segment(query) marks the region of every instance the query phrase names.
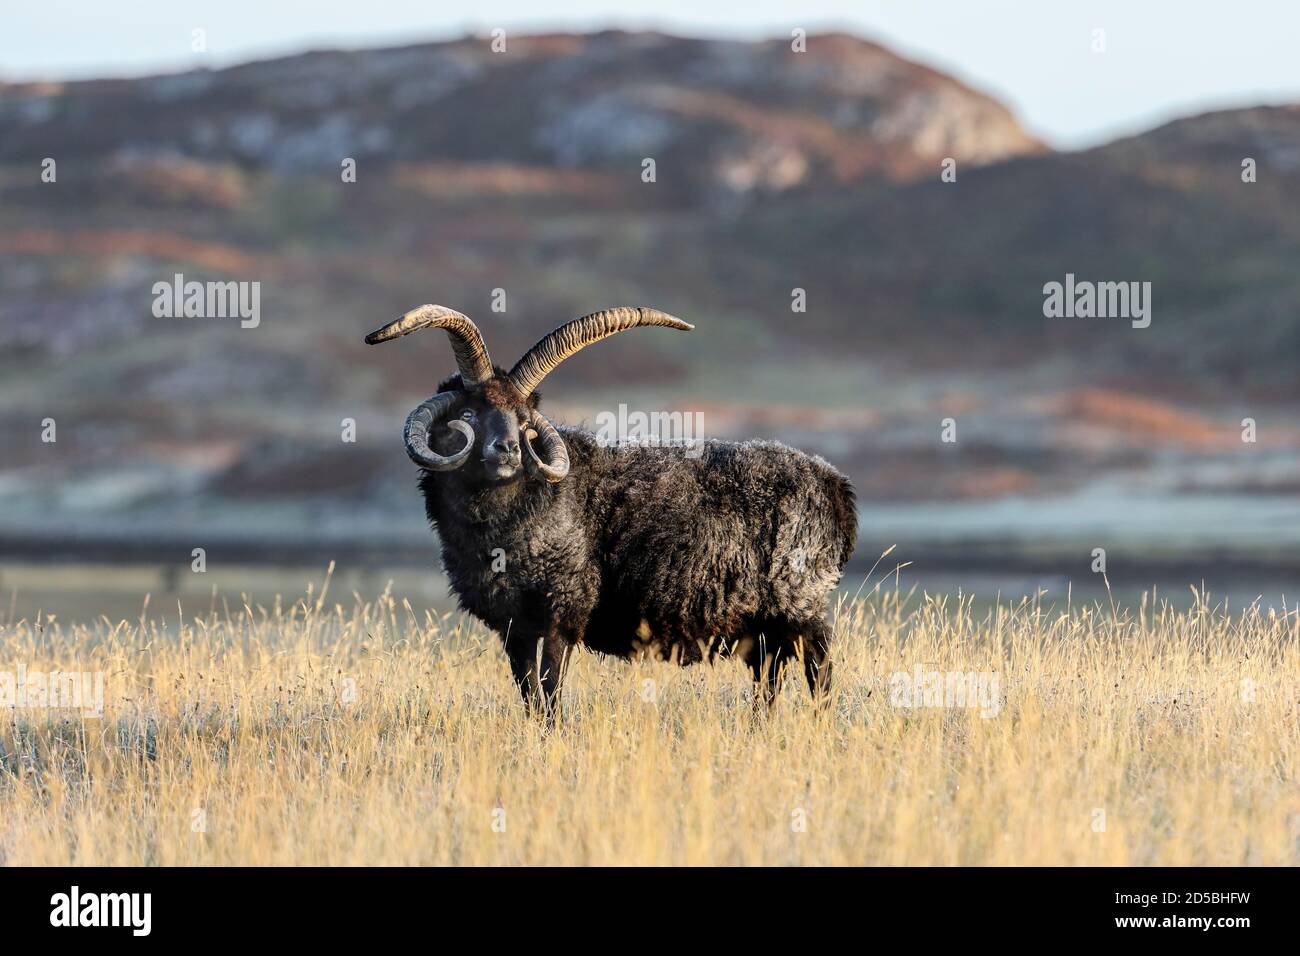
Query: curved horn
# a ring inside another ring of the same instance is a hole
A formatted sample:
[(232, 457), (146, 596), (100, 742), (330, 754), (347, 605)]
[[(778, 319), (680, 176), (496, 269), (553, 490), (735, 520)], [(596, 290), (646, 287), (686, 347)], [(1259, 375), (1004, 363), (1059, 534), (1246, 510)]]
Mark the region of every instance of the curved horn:
[(552, 331), (529, 350), (510, 372), (508, 378), (517, 391), (525, 397), (529, 396), (547, 375), (564, 360), (587, 346), (611, 335), (640, 326), (662, 326), (688, 331), (695, 327), (675, 317), (654, 309), (626, 307), (597, 312), (571, 321)]
[(463, 465), (474, 445), (475, 437), (473, 430), (467, 423), (458, 419), (447, 423), (448, 427), (466, 436), (466, 444), (462, 450), (450, 456), (441, 456), (429, 447), (429, 433), (433, 425), (445, 417), (458, 398), (457, 392), (442, 392), (424, 402), (411, 412), (406, 421), (404, 431), (404, 442), (408, 455), (418, 465), (430, 471), (451, 471)]
[[(563, 480), (569, 472), (570, 463), (567, 449), (557, 430), (540, 412), (534, 411), (531, 426), (526, 432), (524, 445), (536, 469), (549, 482), (554, 483)], [(541, 446), (542, 455), (538, 456), (530, 443), (536, 439)]]
[(367, 344), (378, 344), (426, 328), (442, 328), (448, 332), (462, 381), (469, 388), (494, 377), (493, 367), (481, 333), (470, 319), (457, 311), (433, 304), (426, 304), (405, 314), (400, 318), (367, 335), (365, 339)]

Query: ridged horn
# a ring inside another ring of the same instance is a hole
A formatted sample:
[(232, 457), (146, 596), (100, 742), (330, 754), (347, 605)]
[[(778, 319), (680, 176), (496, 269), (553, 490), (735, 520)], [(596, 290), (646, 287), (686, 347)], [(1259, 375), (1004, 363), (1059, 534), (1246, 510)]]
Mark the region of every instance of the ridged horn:
[(448, 422), (446, 426), (466, 436), (466, 443), (463, 449), (450, 456), (443, 456), (433, 451), (429, 445), (429, 435), (432, 427), (443, 419), (459, 399), (458, 392), (442, 392), (425, 401), (410, 413), (404, 426), (404, 442), (408, 455), (418, 465), (430, 471), (449, 471), (461, 467), (469, 456), (475, 441), (474, 431), (467, 423), (458, 419)]
[(465, 386), (470, 387), (491, 379), (494, 373), (488, 351), (480, 331), (468, 317), (454, 310), (434, 304), (426, 304), (405, 314), (400, 318), (367, 335), (365, 339), (367, 344), (378, 344), (426, 328), (442, 328), (448, 332), (458, 368)]
[(510, 372), (508, 378), (517, 391), (525, 397), (530, 395), (547, 375), (562, 362), (582, 349), (608, 336), (640, 326), (662, 326), (687, 331), (692, 330), (694, 326), (675, 317), (651, 308), (624, 307), (597, 312), (571, 321), (552, 331), (529, 350)]
[[(570, 464), (567, 448), (555, 427), (539, 411), (533, 411), (531, 426), (526, 432), (524, 445), (537, 471), (549, 482), (554, 483), (563, 480), (569, 472)], [(539, 456), (532, 446), (532, 440), (536, 440), (541, 447), (542, 454)]]

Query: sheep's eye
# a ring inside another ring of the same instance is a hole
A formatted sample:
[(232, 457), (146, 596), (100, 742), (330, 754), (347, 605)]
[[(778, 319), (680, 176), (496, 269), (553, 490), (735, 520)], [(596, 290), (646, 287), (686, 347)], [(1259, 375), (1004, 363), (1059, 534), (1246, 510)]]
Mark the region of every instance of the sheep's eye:
[(473, 410), (468, 408), (463, 410), (460, 417), (466, 421), (470, 421), (474, 420), (476, 416)]

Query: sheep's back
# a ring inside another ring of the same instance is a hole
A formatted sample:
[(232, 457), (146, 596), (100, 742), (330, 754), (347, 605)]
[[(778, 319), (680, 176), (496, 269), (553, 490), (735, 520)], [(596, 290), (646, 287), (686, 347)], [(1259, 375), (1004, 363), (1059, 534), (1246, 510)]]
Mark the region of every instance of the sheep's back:
[(849, 481), (824, 461), (776, 442), (703, 442), (695, 446), (641, 447), (600, 447), (586, 433), (566, 433), (565, 441), (586, 466), (588, 508), (599, 522), (598, 549), (604, 588), (613, 588), (621, 602), (631, 602), (663, 639), (724, 637), (743, 629), (744, 622), (767, 616), (806, 619), (822, 615), (854, 545), (857, 526)]

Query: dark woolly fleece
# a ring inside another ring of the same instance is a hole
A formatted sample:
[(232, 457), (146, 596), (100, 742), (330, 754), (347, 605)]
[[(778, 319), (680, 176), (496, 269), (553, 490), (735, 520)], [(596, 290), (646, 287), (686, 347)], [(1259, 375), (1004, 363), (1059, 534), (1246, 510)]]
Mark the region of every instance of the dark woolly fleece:
[[(721, 654), (737, 654), (750, 665), (764, 698), (771, 702), (784, 661), (800, 656), (813, 694), (829, 689), (827, 603), (856, 544), (854, 492), (848, 480), (825, 461), (776, 442), (704, 442), (703, 455), (688, 457), (685, 446), (601, 446), (589, 431), (560, 428), (572, 462), (568, 477), (552, 485), (531, 472), (505, 484), (490, 484), (479, 470), (477, 453), (460, 471), (422, 473), (420, 484), (429, 519), (440, 535), (444, 565), (461, 606), (501, 635), (525, 701), (552, 710), (571, 648), (579, 645), (623, 659), (645, 652), (689, 664)], [(445, 454), (463, 444), (462, 437), (436, 426)], [(454, 377), (441, 390), (459, 388)], [(498, 408), (503, 391), (492, 389)]]

